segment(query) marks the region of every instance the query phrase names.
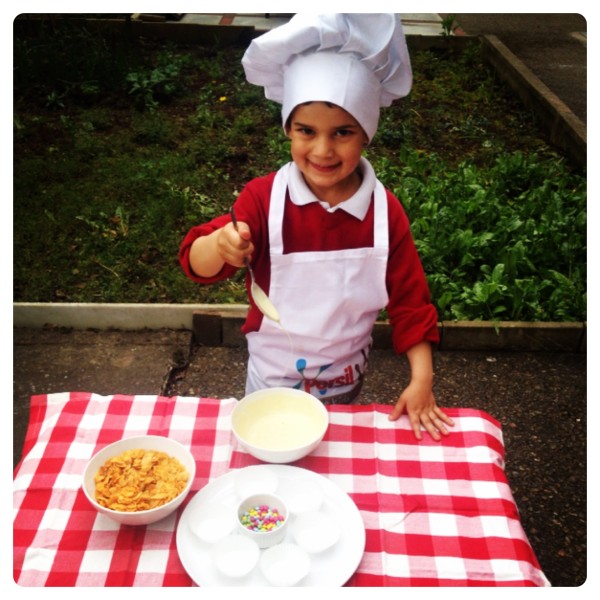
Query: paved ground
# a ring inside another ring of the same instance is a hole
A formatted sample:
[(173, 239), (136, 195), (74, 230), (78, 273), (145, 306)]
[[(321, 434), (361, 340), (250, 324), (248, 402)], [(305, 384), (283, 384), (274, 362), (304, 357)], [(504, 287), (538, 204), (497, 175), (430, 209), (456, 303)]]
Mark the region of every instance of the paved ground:
[[(442, 406), (468, 406), (485, 410), (502, 422), (507, 452), (507, 473), (528, 535), (546, 574), (554, 586), (580, 586), (586, 579), (587, 540), (586, 471), (587, 393), (586, 354), (569, 353), (519, 352), (441, 352), (436, 355), (436, 393)], [(242, 396), (246, 348), (201, 347), (193, 343), (190, 331), (100, 331), (57, 328), (43, 329), (18, 328), (14, 330), (13, 377), (14, 465), (19, 461), (27, 420), (31, 394), (84, 390), (100, 393), (154, 393), (236, 397)], [(510, 48), (585, 122), (586, 52), (584, 19), (576, 15), (457, 15), (457, 23), (469, 34), (489, 33), (497, 36)], [(375, 351), (362, 401), (391, 403), (407, 378), (406, 364), (386, 350)]]
[(587, 120), (587, 27), (585, 17), (576, 14), (456, 14), (456, 20), (462, 30), (470, 35), (495, 35), (544, 83), (586, 124)]

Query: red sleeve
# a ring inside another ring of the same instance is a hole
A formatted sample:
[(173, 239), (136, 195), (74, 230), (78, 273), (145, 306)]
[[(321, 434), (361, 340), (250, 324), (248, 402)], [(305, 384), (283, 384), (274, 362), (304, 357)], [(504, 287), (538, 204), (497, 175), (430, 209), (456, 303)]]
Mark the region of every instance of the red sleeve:
[[(268, 282), (264, 280), (265, 269), (257, 265), (263, 265), (265, 256), (267, 264), (266, 274), (270, 273), (270, 266), (268, 236), (268, 212), (271, 188), (275, 174), (273, 173), (264, 177), (253, 180), (247, 184), (234, 203), (235, 210), (238, 221), (244, 221), (249, 225), (255, 250), (252, 260), (257, 278), (268, 290)], [(239, 269), (226, 264), (220, 272), (212, 277), (201, 277), (195, 274), (191, 268), (189, 261), (190, 247), (197, 238), (208, 235), (231, 221), (230, 215), (226, 214), (218, 217), (206, 223), (193, 227), (185, 236), (180, 246), (179, 253), (179, 262), (185, 274), (197, 283), (209, 284), (232, 276)]]
[[(250, 229), (255, 250), (252, 257), (252, 264), (257, 282), (268, 295), (270, 283), (270, 252), (268, 232), (268, 216), (271, 190), (275, 173), (271, 173), (267, 176), (255, 179), (248, 183), (235, 201), (234, 206), (237, 220), (247, 222)], [(232, 276), (238, 269), (227, 264), (223, 268), (218, 274), (209, 278), (197, 276), (192, 270), (189, 263), (189, 254), (192, 243), (199, 237), (207, 235), (222, 227), (232, 220), (228, 214), (216, 218), (207, 223), (193, 227), (184, 238), (181, 244), (179, 252), (179, 262), (185, 274), (193, 280), (202, 284), (210, 284)], [(246, 275), (246, 286), (250, 308), (245, 322), (241, 329), (243, 333), (258, 330), (263, 318), (262, 314), (255, 305), (252, 296), (249, 292), (250, 284), (250, 278)]]
[(190, 265), (189, 258), (190, 250), (193, 243), (197, 238), (205, 236), (222, 227), (231, 220), (227, 214), (216, 218), (207, 223), (201, 225), (195, 226), (187, 233), (182, 242), (179, 251), (179, 262), (185, 274), (190, 278), (198, 283), (209, 284), (231, 276), (237, 269), (229, 265), (225, 264), (223, 268), (219, 273), (212, 277), (201, 277), (195, 274)]
[(413, 240), (408, 219), (399, 201), (388, 190), (389, 238), (390, 242), (387, 277), (387, 286), (389, 297), (388, 314), (392, 330), (392, 338), (395, 351), (400, 355), (421, 341), (439, 342), (439, 333), (437, 327), (437, 312), (435, 306), (431, 303), (429, 290), (424, 271)]

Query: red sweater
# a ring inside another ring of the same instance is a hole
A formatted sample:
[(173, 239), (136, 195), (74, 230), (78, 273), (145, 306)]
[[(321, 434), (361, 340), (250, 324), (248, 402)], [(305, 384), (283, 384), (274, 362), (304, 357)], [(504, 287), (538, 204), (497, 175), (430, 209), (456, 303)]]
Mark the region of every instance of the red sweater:
[[(386, 190), (388, 203), (389, 247), (386, 282), (389, 297), (388, 314), (393, 333), (394, 350), (400, 354), (422, 341), (438, 342), (437, 313), (431, 301), (423, 269), (412, 238), (408, 219), (398, 199)], [(328, 212), (315, 202), (302, 206), (296, 205), (287, 197), (285, 207), (283, 237), (284, 253), (348, 249), (373, 246), (374, 205), (373, 200), (363, 222), (342, 210)], [(249, 224), (255, 251), (251, 260), (257, 282), (268, 295), (270, 279), (270, 253), (267, 227), (271, 190), (275, 173), (249, 181), (235, 202), (236, 218)], [(200, 283), (209, 284), (233, 275), (237, 269), (226, 264), (218, 274), (210, 278), (200, 277), (194, 274), (189, 265), (189, 250), (195, 239), (208, 234), (230, 222), (230, 215), (223, 215), (205, 224), (193, 227), (184, 238), (179, 251), (180, 264), (188, 277)], [(249, 294), (251, 306), (242, 330), (245, 334), (259, 329), (263, 316), (253, 303)], [(245, 283), (249, 288), (249, 277)]]

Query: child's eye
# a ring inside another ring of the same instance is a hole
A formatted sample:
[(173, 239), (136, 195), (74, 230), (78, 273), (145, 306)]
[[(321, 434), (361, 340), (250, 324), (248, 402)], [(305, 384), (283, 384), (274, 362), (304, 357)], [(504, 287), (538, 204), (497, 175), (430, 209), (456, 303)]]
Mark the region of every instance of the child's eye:
[(302, 134), (305, 135), (311, 135), (314, 133), (312, 129), (308, 127), (300, 126), (299, 125), (296, 129), (297, 132)]
[(353, 130), (349, 129), (340, 129), (336, 131), (336, 135), (339, 137), (347, 137), (353, 134), (354, 132)]

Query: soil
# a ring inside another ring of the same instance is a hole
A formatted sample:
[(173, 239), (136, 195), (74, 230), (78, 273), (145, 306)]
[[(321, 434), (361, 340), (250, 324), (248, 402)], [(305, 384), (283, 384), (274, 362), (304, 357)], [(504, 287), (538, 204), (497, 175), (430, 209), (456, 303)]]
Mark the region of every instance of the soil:
[[(373, 154), (388, 154), (396, 159), (398, 151), (406, 143), (424, 152), (437, 154), (451, 165), (467, 160), (480, 164), (491, 159), (500, 152), (553, 153), (545, 134), (533, 115), (506, 86), (499, 81), (489, 66), (484, 63), (477, 49), (480, 42), (474, 41), (469, 50), (437, 49), (415, 52), (412, 57), (414, 83), (410, 96), (396, 101), (383, 111), (377, 136), (370, 147)], [(37, 89), (21, 89), (17, 83), (15, 89), (15, 112), (22, 123), (35, 123), (36, 127), (28, 127), (25, 135), (15, 135), (15, 156), (42, 155), (51, 146), (70, 145), (71, 135), (65, 125), (70, 118), (74, 122), (85, 120), (86, 111), (110, 107), (112, 119), (101, 127), (95, 126), (95, 138), (117, 136), (126, 131), (133, 118), (131, 97), (124, 90), (108, 91), (92, 100), (74, 92), (58, 105), (48, 106), (48, 86), (41, 86)], [(206, 74), (190, 66), (183, 74), (184, 92), (167, 96), (157, 95), (159, 119), (171, 125), (172, 131), (169, 139), (174, 151), (182, 151), (191, 134), (189, 123), (197, 108), (202, 91), (207, 85), (215, 85)], [(233, 180), (242, 185), (248, 180), (241, 167), (264, 141), (264, 129), (257, 126), (253, 140), (247, 141), (224, 157), (223, 166)], [(221, 74), (224, 90), (228, 87), (227, 81), (239, 81), (242, 70), (240, 60), (244, 49), (233, 46), (224, 49), (228, 71)], [(181, 45), (175, 49), (196, 58), (205, 58), (215, 51), (194, 45)], [(157, 62), (156, 56), (165, 51), (163, 45), (145, 41), (145, 55), (151, 65)], [(233, 101), (222, 107), (223, 116), (231, 123), (236, 119), (240, 110)], [(135, 140), (141, 147), (147, 143), (142, 136)], [(230, 84), (230, 92), (235, 94), (237, 84)]]

